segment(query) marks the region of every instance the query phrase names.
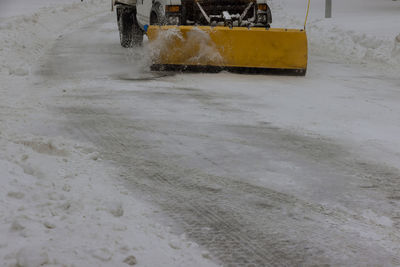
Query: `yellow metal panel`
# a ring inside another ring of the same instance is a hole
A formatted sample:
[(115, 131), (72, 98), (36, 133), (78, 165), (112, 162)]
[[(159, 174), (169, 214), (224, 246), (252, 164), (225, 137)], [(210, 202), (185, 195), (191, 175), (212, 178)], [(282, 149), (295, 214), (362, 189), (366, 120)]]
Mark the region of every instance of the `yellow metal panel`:
[(204, 66), (238, 67), (259, 68), (286, 69), (301, 69), (305, 70), (307, 67), (307, 57), (308, 53), (306, 32), (304, 30), (271, 28), (271, 29), (260, 28), (228, 27), (190, 26), (149, 26), (147, 34), (151, 45), (156, 45), (156, 53), (153, 53), (153, 64), (193, 65)]

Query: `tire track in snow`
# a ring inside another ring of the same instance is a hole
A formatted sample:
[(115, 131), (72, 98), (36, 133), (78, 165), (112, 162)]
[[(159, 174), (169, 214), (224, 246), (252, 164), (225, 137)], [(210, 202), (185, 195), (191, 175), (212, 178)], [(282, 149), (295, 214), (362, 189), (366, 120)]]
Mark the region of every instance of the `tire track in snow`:
[[(358, 263), (374, 254), (376, 262), (399, 262), (396, 256), (392, 255), (382, 247), (371, 245), (365, 240), (357, 235), (357, 230), (364, 231), (385, 232), (378, 226), (372, 225), (356, 215), (317, 204), (309, 203), (289, 195), (228, 177), (216, 176), (198, 169), (189, 169), (169, 161), (167, 157), (158, 155), (152, 138), (142, 138), (164, 133), (162, 127), (153, 129), (150, 122), (147, 129), (142, 127), (142, 121), (137, 128), (134, 121), (130, 121), (120, 115), (107, 114), (106, 111), (94, 110), (79, 107), (78, 109), (62, 110), (67, 114), (73, 114), (81, 119), (73, 119), (71, 127), (79, 131), (81, 136), (87, 136), (90, 141), (103, 148), (103, 157), (124, 168), (122, 173), (131, 189), (161, 206), (165, 213), (180, 225), (188, 236), (209, 249), (215, 257), (228, 266), (263, 265), (296, 265), (325, 263), (330, 264), (341, 264)], [(141, 129), (142, 133), (135, 135), (130, 134), (131, 127)], [(277, 133), (271, 132), (271, 139)]]

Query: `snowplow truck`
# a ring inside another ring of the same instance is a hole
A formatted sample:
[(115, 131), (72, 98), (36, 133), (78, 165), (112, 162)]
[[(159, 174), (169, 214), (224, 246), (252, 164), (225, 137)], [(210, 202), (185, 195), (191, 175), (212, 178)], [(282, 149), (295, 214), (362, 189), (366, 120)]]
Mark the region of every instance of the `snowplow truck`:
[(142, 46), (143, 35), (147, 35), (149, 46), (153, 48), (151, 55), (153, 69), (179, 68), (184, 69), (195, 67), (245, 70), (250, 69), (261, 70), (265, 69), (288, 70), (303, 76), (306, 72), (308, 56), (306, 29), (294, 29), (272, 28), (272, 14), (267, 0), (113, 0), (112, 5), (116, 7), (117, 18), (121, 45), (125, 47)]

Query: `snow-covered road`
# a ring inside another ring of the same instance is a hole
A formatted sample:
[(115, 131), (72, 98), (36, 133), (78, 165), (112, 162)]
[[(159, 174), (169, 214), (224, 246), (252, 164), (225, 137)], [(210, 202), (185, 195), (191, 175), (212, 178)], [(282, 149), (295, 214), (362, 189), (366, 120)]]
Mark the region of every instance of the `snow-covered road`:
[[(72, 1), (67, 0), (27, 2), (21, 0), (4, 2), (0, 14), (0, 248), (0, 265), (9, 266), (73, 265), (80, 266), (124, 266), (135, 263), (140, 266), (212, 266), (216, 263), (228, 266), (304, 266), (325, 264), (339, 266), (400, 266), (400, 104), (400, 42), (395, 42), (398, 2), (387, 1), (377, 10), (375, 0), (349, 0), (350, 4), (336, 5), (334, 20), (321, 20), (322, 4), (314, 1), (309, 25), (310, 61), (307, 77), (260, 75), (149, 72), (148, 48), (124, 49), (120, 47), (114, 13), (108, 12), (109, 0)], [(302, 14), (295, 16), (301, 8), (297, 0), (286, 0), (272, 3), (276, 26), (302, 23)], [(369, 2), (363, 6), (364, 13), (357, 12), (361, 2)]]
[(62, 35), (42, 60), (40, 68), (36, 69), (38, 91), (34, 92), (36, 99), (46, 99), (46, 105), (56, 119), (49, 118), (41, 127), (35, 126), (30, 131), (36, 135), (63, 134), (70, 139), (93, 143), (99, 151), (101, 158), (115, 165), (124, 179), (126, 187), (144, 200), (159, 206), (162, 212), (158, 219), (174, 225), (176, 233), (184, 233), (191, 239), (208, 249), (216, 259), (227, 265), (310, 265), (323, 263), (337, 265), (400, 265), (399, 250), (400, 237), (399, 188), (399, 126), (391, 122), (399, 121), (398, 90), (400, 80), (393, 77), (386, 77), (355, 66), (331, 63), (321, 58), (312, 58), (307, 77), (264, 76), (240, 75), (227, 73), (213, 74), (172, 74), (148, 72), (143, 49), (125, 50), (119, 47), (113, 13), (101, 16)]

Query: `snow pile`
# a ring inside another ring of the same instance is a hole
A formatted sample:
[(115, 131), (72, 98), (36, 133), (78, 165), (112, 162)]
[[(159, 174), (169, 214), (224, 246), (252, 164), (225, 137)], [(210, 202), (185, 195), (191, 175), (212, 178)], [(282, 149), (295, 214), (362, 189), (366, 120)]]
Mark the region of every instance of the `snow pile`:
[(6, 18), (0, 20), (0, 58), (2, 59), (0, 63), (0, 73), (21, 76), (25, 76), (29, 74), (33, 65), (38, 61), (44, 50), (52, 44), (56, 36), (60, 35), (65, 28), (67, 26), (78, 21), (103, 12), (109, 9), (109, 2), (105, 0), (90, 0), (83, 2), (75, 2), (74, 4), (62, 5), (55, 7), (50, 7), (42, 8), (37, 12), (33, 14), (29, 14), (16, 17)]
[(399, 49), (400, 43), (396, 37), (392, 39), (379, 37), (375, 35), (351, 31), (347, 31), (340, 27), (330, 24), (330, 22), (326, 20), (318, 20), (310, 22), (308, 29), (311, 54), (315, 55), (339, 59), (348, 63), (363, 64), (369, 64), (382, 70), (388, 69), (388, 67), (400, 70), (400, 54)]
[(1, 0), (0, 19), (4, 17), (6, 18), (9, 17), (33, 13), (38, 11), (44, 7), (53, 7), (57, 5), (63, 5), (70, 4), (74, 2), (78, 2), (81, 0), (37, 0), (33, 1), (19, 0)]
[[(397, 37), (400, 33), (400, 30), (394, 31), (395, 27), (400, 21), (398, 14), (400, 7), (398, 3), (390, 1), (386, 2), (369, 0), (351, 0), (343, 2), (337, 1), (333, 3), (333, 19), (324, 19), (325, 5), (325, 1), (311, 1), (310, 16), (307, 25), (310, 55), (353, 64), (357, 64), (370, 65), (372, 68), (384, 71), (392, 70), (396, 74), (400, 69), (399, 42)], [(306, 2), (291, 0), (286, 0), (278, 2), (270, 2), (273, 14), (273, 27), (294, 28), (303, 28), (304, 21), (306, 10)]]

